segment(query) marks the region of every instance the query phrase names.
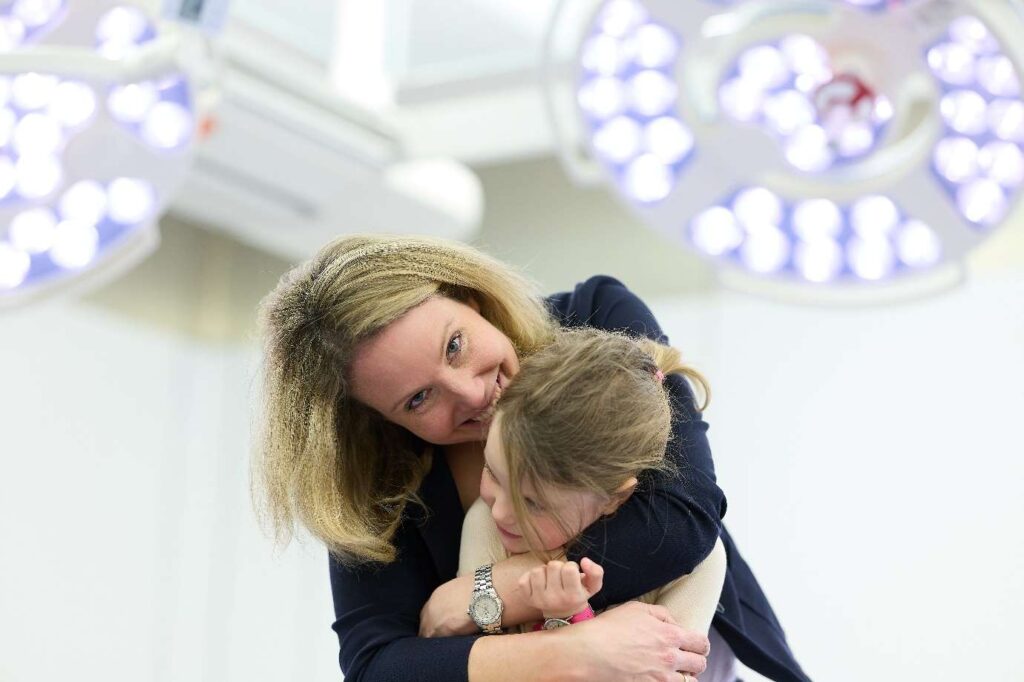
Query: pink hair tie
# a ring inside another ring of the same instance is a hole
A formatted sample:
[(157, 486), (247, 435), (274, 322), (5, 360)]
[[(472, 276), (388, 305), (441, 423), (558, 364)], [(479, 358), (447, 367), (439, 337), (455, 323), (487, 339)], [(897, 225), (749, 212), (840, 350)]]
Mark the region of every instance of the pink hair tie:
[(660, 384), (664, 382), (665, 375), (660, 369), (655, 372), (655, 375)]

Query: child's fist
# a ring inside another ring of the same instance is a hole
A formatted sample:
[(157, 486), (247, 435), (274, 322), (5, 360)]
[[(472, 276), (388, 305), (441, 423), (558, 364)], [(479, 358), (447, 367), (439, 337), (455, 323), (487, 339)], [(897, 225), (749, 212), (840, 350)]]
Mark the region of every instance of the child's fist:
[(589, 599), (600, 590), (603, 582), (603, 569), (590, 559), (582, 559), (582, 573), (581, 566), (575, 562), (551, 561), (524, 574), (519, 581), (519, 586), (526, 596), (529, 604), (542, 612), (545, 618), (557, 618), (566, 619), (587, 609)]

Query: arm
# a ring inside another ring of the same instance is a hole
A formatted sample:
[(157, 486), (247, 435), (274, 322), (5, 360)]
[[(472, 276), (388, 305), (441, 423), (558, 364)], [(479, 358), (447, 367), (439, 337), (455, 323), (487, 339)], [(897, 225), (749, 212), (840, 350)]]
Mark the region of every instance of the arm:
[[(468, 511), (464, 520), (460, 551), (459, 576), (471, 579), (467, 589), (472, 589), (472, 574), (478, 566), (494, 563), (494, 579), (502, 581), (495, 587), (504, 602), (502, 621), (504, 628), (542, 619), (550, 614), (545, 613), (540, 601), (534, 598), (529, 589), (529, 579), (546, 568), (544, 562), (528, 553), (510, 556), (503, 547), (487, 506), (482, 499), (478, 499)], [(583, 602), (601, 588), (601, 579), (599, 574), (595, 582), (594, 578), (582, 582), (589, 590), (589, 594), (583, 598)], [(568, 615), (582, 611), (586, 603)], [(565, 556), (560, 549), (557, 554)], [(595, 566), (599, 573), (601, 567)], [(561, 561), (553, 563), (565, 564)]]
[[(667, 611), (661, 606), (630, 602), (585, 622), (552, 631), (478, 638), (469, 658), (469, 679), (473, 682), (540, 680), (603, 682), (619, 682), (623, 680), (652, 680), (685, 679), (679, 672), (695, 676), (705, 671), (709, 646), (706, 637), (685, 631), (673, 623)], [(705, 655), (690, 653), (699, 650)]]
[(472, 576), (475, 569), (482, 565), (498, 562), (507, 559), (508, 555), (501, 543), (495, 526), (491, 518), (489, 508), (482, 498), (478, 498), (467, 512), (464, 520), (460, 546), (459, 576)]
[[(714, 617), (726, 574), (727, 560), (724, 546), (720, 538), (710, 553), (692, 572), (641, 598), (644, 602), (664, 606), (677, 624), (689, 631), (707, 633)], [(546, 618), (555, 617), (563, 618), (582, 612), (602, 586), (604, 569), (585, 558), (579, 566), (570, 562), (554, 561), (545, 566), (535, 568), (521, 578), (518, 586), (525, 599)], [(495, 533), (493, 538), (485, 537), (488, 529), (483, 525), (491, 520), (478, 512), (472, 522), (468, 514), (463, 536), (463, 562), (460, 570), (472, 570), (474, 566), (496, 560), (504, 554)], [(563, 572), (558, 580), (552, 578), (552, 568)], [(480, 525), (471, 531), (471, 525)]]
[[(642, 599), (665, 607), (679, 626), (691, 631), (707, 633), (715, 613), (725, 576), (727, 561), (723, 542), (719, 539), (709, 555), (689, 574), (676, 579), (653, 593), (653, 599)], [(507, 555), (496, 532), (486, 504), (479, 498), (467, 513), (463, 528), (460, 555), (459, 576), (470, 575), (478, 566), (503, 560)], [(569, 615), (580, 612), (601, 588), (603, 581), (599, 566), (594, 566), (598, 573), (596, 582), (588, 582), (584, 577), (577, 586), (586, 589), (586, 594), (580, 597), (579, 602), (564, 612)], [(544, 609), (522, 589), (526, 578), (535, 576), (545, 568), (539, 564), (521, 578), (516, 591), (523, 595), (515, 600), (532, 602), (531, 610), (539, 616)], [(506, 625), (526, 622), (505, 618)]]
[[(580, 625), (554, 631), (479, 638), (470, 653), (468, 678), (473, 682), (508, 680), (616, 680), (656, 672), (656, 668), (645, 668), (644, 657), (639, 659), (627, 648), (616, 650), (616, 644), (633, 635), (637, 641), (625, 643), (627, 647), (650, 641), (651, 626), (659, 627), (657, 612), (644, 612), (640, 604), (634, 603), (609, 615), (599, 616), (596, 624), (585, 630), (579, 630)], [(563, 617), (582, 611), (590, 597), (601, 589), (601, 567), (584, 562), (588, 576), (581, 576), (576, 565), (557, 562), (559, 571), (570, 569), (575, 581), (563, 580), (545, 596), (543, 588), (533, 589), (527, 578), (539, 586), (537, 578), (551, 567), (534, 560), (532, 571), (524, 564), (522, 577), (512, 593), (534, 613), (528, 620), (540, 619), (545, 604), (554, 610), (546, 615)], [(693, 610), (710, 619), (715, 610), (725, 568), (724, 550), (719, 542), (715, 552), (692, 574), (667, 587), (660, 596), (673, 608)], [(479, 498), (466, 514), (461, 541), (459, 575), (470, 575), (480, 565), (505, 559), (507, 555), (501, 544), (486, 504)], [(703, 641), (693, 637), (692, 632), (705, 632), (692, 617), (687, 625), (673, 632), (689, 638), (662, 653), (676, 660), (671, 665), (695, 674), (704, 671), (705, 657), (690, 652), (705, 651)], [(602, 654), (607, 660), (637, 667), (618, 670), (601, 660)], [(561, 599), (573, 602), (571, 606), (552, 606)], [(660, 613), (660, 618), (670, 621), (673, 614)], [(593, 649), (595, 642), (601, 648), (600, 654)], [(708, 578), (701, 586), (700, 575)], [(555, 581), (548, 580), (546, 586), (554, 586)]]
[(569, 682), (577, 680), (589, 682), (619, 682), (623, 680), (642, 680), (683, 679), (677, 671), (698, 675), (706, 669), (706, 657), (688, 652), (698, 649), (707, 653), (708, 647), (706, 638), (686, 633), (672, 622), (664, 607), (633, 602), (612, 610), (584, 623), (553, 631), (513, 635), (481, 637), (474, 646), (469, 659), (469, 679), (473, 682), (519, 682), (526, 680)]
[[(595, 610), (633, 599), (692, 571), (711, 551), (719, 537), (726, 505), (724, 495), (717, 485), (710, 449), (706, 435), (707, 426), (695, 406), (693, 394), (685, 380), (677, 375), (669, 375), (664, 382), (673, 404), (672, 436), (666, 453), (680, 470), (678, 476), (650, 475), (644, 477), (636, 493), (611, 517), (599, 521), (586, 530), (580, 542), (568, 552), (568, 558), (578, 562), (585, 555), (605, 568), (604, 589), (591, 600)], [(581, 319), (567, 319), (569, 324), (585, 323), (595, 327), (645, 336), (667, 344), (667, 339), (647, 306), (618, 281), (608, 277), (596, 277), (577, 287), (570, 302), (573, 310), (587, 312)]]
[(706, 633), (709, 631), (723, 586), (727, 565), (726, 554), (722, 541), (718, 540), (709, 556), (690, 574), (677, 579), (659, 590), (654, 603), (665, 607), (680, 626), (690, 631)]
[(466, 679), (468, 657), (476, 637), (458, 637), (430, 640), (417, 637), (420, 608), (439, 582), (430, 553), (413, 521), (407, 518), (400, 526), (394, 538), (399, 557), (391, 564), (367, 564), (347, 567), (331, 557), (330, 575), (336, 618), (333, 628), (339, 637), (341, 668), (347, 680), (354, 682), (374, 682), (407, 680), (409, 667), (414, 665), (425, 682), (443, 682)]
[(541, 619), (541, 613), (524, 599), (518, 589), (518, 582), (521, 576), (544, 563), (529, 553), (509, 557), (502, 545), (486, 503), (479, 497), (466, 513), (462, 530), (458, 577), (443, 584), (435, 590), (421, 611), (419, 635), (425, 637), (445, 637), (478, 633), (477, 627), (466, 613), (473, 589), (473, 573), (477, 567), (490, 563), (494, 564), (492, 576), (495, 589), (503, 601), (502, 626), (507, 627)]
[(406, 682), (412, 670), (421, 682), (494, 682), (530, 680), (569, 680), (616, 681), (679, 669), (699, 673), (705, 666), (704, 658), (687, 651), (705, 651), (706, 640), (679, 630), (662, 607), (639, 604), (626, 605), (566, 633), (535, 633), (494, 637), (455, 637), (431, 639), (416, 637), (419, 608), (439, 582), (426, 548), (412, 521), (405, 521), (394, 538), (400, 557), (391, 564), (347, 567), (331, 560), (331, 580), (337, 618), (334, 627), (341, 641), (341, 667), (349, 682)]

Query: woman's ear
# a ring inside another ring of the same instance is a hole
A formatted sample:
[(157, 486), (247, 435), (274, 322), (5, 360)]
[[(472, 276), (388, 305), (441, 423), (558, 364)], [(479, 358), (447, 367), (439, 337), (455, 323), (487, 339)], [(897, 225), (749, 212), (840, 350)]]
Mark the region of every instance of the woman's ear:
[(638, 484), (638, 480), (634, 477), (630, 477), (618, 488), (613, 493), (611, 499), (602, 511), (602, 515), (607, 516), (615, 512), (623, 503), (629, 499)]

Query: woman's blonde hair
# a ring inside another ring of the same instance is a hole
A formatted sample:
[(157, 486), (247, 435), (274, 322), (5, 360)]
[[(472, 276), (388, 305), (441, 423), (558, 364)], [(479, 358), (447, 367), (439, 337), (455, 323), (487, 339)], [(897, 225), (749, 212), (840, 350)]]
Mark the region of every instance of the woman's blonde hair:
[[(496, 414), (500, 416), (499, 431), (509, 476), (509, 493), (520, 528), (533, 528), (523, 491), (526, 484), (541, 497), (546, 486), (593, 493), (612, 501), (627, 481), (645, 471), (675, 472), (665, 453), (671, 432), (672, 408), (662, 377), (678, 372), (702, 390), (701, 411), (706, 407), (710, 394), (707, 382), (699, 373), (683, 364), (679, 350), (647, 339), (634, 339), (623, 334), (582, 328), (559, 332), (555, 341), (523, 361), (519, 372), (499, 399)], [(573, 532), (562, 519), (555, 519), (568, 534)], [(540, 499), (542, 507), (551, 507), (551, 500)], [(537, 533), (525, 533), (528, 542)]]
[(262, 411), (254, 470), (254, 492), (258, 507), (279, 540), (289, 540), (298, 521), (342, 560), (389, 562), (396, 558), (392, 537), (432, 461), (423, 442), (354, 399), (347, 379), (355, 347), (433, 296), (448, 296), (460, 301), (475, 300), (482, 316), (508, 337), (519, 354), (525, 356), (550, 342), (556, 328), (533, 284), (502, 263), (471, 247), (438, 239), (385, 235), (354, 235), (340, 238), (324, 246), (313, 258), (289, 271), (260, 305), (260, 322), (265, 344)]

